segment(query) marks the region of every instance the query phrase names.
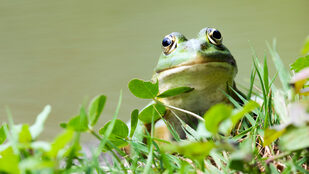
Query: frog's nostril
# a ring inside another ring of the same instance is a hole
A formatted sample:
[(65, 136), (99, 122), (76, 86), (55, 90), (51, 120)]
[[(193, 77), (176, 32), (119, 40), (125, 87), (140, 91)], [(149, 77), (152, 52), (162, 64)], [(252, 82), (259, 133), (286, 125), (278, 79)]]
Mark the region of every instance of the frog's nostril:
[(200, 46), (201, 51), (202, 50), (206, 50), (208, 47), (206, 43), (202, 43)]

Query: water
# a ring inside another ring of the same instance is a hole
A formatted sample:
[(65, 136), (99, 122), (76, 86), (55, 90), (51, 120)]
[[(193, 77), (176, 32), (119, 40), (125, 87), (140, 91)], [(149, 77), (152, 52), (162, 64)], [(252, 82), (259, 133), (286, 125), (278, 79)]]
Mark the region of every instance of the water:
[(171, 32), (176, 31), (183, 33), (188, 38), (195, 37), (200, 29), (208, 26), (215, 27), (220, 30), (224, 38), (224, 43), (231, 51), (238, 63), (239, 72), (236, 81), (245, 86), (248, 82), (252, 59), (251, 45), (256, 51), (258, 56), (263, 57), (267, 52), (266, 41), (271, 42), (275, 37), (278, 44), (277, 48), (284, 62), (287, 66), (297, 58), (304, 39), (309, 33), (309, 1), (305, 0), (293, 1), (284, 1), (280, 0), (272, 1), (193, 1), (135, 1), (131, 0), (99, 1), (68, 0), (62, 1), (46, 1), (32, 0), (16, 1), (2, 0), (0, 7), (0, 85), (0, 122), (7, 121), (5, 107), (9, 107), (17, 123), (23, 122), (32, 124), (36, 116), (46, 104), (52, 104), (52, 113), (47, 121), (43, 139), (50, 139), (60, 131), (59, 123), (67, 120), (78, 113), (79, 106), (101, 92), (109, 97), (98, 127), (102, 126), (113, 115), (121, 88), (123, 92), (123, 101), (120, 114), (121, 119), (128, 120), (131, 111), (135, 108), (141, 108), (149, 101), (135, 98), (128, 90), (127, 85), (128, 81), (133, 78), (150, 79), (154, 68), (161, 51), (161, 41), (163, 37)]

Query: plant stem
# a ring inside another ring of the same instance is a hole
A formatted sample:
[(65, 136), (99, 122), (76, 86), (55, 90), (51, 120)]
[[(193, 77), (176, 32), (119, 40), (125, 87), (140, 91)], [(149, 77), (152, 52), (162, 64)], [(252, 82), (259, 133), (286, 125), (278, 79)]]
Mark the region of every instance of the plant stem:
[(97, 134), (93, 129), (89, 129), (89, 132), (93, 135), (99, 140), (101, 141), (103, 139), (100, 137), (101, 136)]
[(179, 111), (186, 113), (196, 118), (201, 121), (205, 122), (205, 120), (200, 116), (192, 112), (179, 108), (178, 108), (174, 106), (169, 105), (161, 102), (155, 99), (156, 102), (160, 103), (169, 108)]
[(266, 162), (268, 164), (275, 160), (282, 158), (290, 154), (292, 152), (285, 152), (278, 155), (274, 156), (273, 156), (267, 159)]
[[(117, 155), (113, 150), (110, 150), (110, 151), (115, 159), (118, 161), (124, 173), (128, 173), (127, 172), (119, 157)], [(93, 135), (99, 140), (102, 141), (102, 137), (96, 133), (93, 129), (89, 128), (89, 132)]]
[(120, 159), (116, 153), (112, 150), (109, 151), (111, 152), (113, 156), (117, 161), (120, 165), (121, 168), (125, 174), (127, 174), (127, 171), (125, 167), (122, 163)]

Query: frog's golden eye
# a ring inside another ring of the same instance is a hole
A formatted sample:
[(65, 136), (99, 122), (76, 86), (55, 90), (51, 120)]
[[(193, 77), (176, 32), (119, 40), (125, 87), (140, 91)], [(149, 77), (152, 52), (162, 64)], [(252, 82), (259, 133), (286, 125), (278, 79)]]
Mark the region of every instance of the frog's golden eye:
[(213, 44), (218, 46), (222, 44), (222, 38), (223, 40), (221, 33), (217, 30), (213, 28), (208, 28), (207, 31), (207, 37), (209, 41)]
[(173, 35), (167, 35), (167, 37), (166, 35), (162, 41), (163, 53), (166, 55), (170, 54), (173, 50), (175, 50), (177, 46), (176, 37)]

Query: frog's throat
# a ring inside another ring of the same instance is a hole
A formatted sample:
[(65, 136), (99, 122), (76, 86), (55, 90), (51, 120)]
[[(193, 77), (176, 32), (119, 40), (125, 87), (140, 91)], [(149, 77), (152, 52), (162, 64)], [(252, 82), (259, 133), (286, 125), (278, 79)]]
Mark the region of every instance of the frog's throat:
[(190, 111), (199, 114), (204, 113), (211, 106), (217, 103), (222, 102), (226, 100), (226, 96), (223, 92), (227, 93), (227, 86), (233, 86), (234, 80), (235, 75), (236, 77), (236, 68), (228, 63), (216, 62), (209, 62), (209, 63), (189, 65), (179, 67), (167, 70), (160, 73), (155, 74), (153, 78), (154, 81), (159, 80), (159, 92), (161, 93), (167, 90), (179, 87), (185, 87), (183, 86), (194, 88), (191, 92), (182, 94), (169, 98), (163, 98), (162, 101), (163, 103)]

